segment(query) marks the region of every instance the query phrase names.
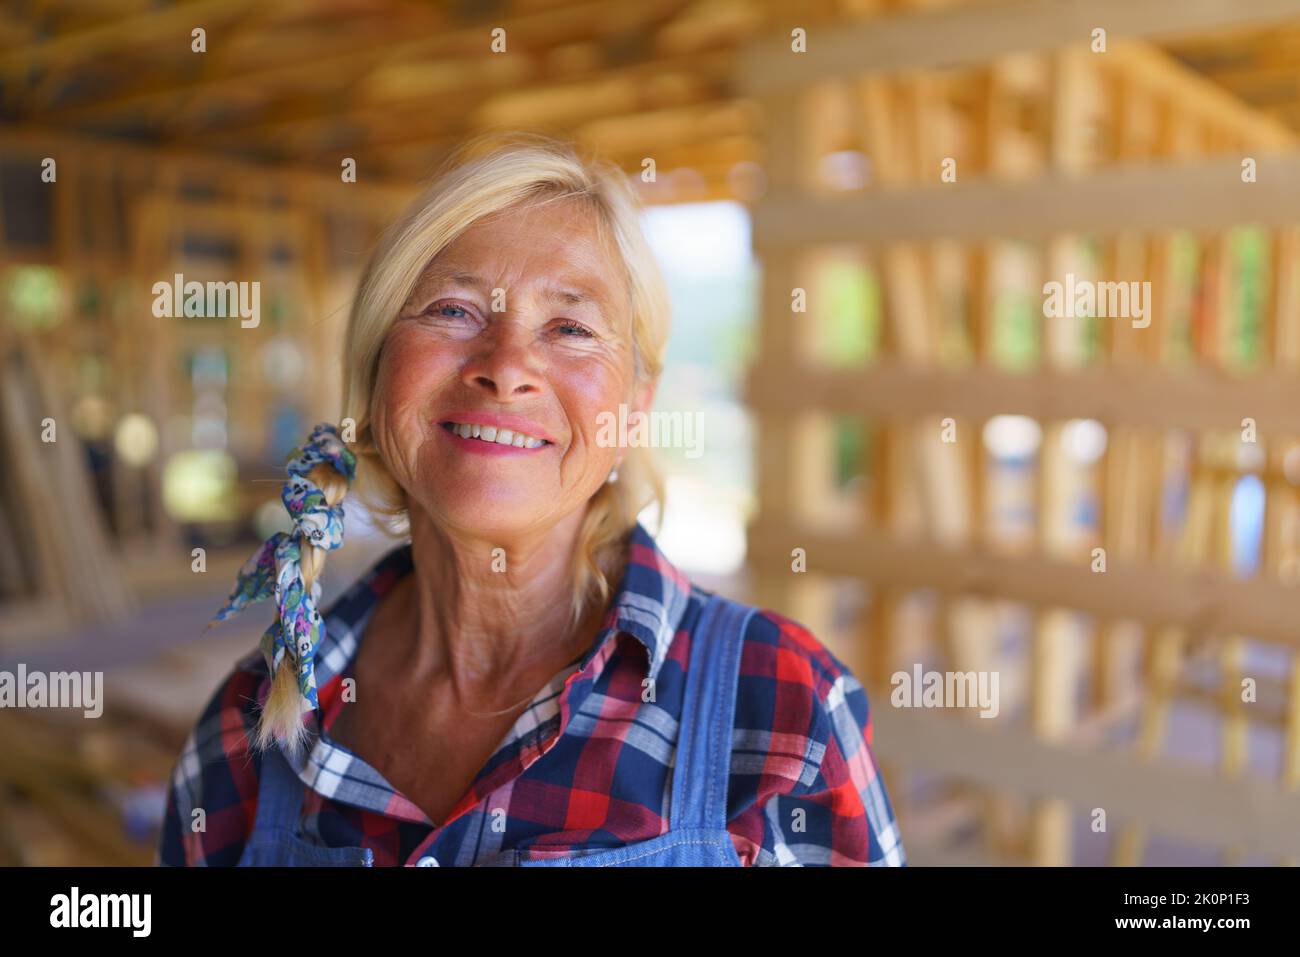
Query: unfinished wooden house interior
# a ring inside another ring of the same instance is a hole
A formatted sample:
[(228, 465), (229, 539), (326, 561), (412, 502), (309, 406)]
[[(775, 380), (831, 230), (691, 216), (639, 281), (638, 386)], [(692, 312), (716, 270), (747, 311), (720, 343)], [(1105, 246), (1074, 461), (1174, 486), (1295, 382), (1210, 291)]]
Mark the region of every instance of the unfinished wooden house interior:
[[(702, 489), (727, 489), (728, 528), (691, 537), (685, 520), (670, 557), (703, 582), (802, 622), (850, 666), (869, 691), (877, 752), (912, 865), (1294, 864), (1300, 854), (1300, 0), (1186, 4), (1175, 0), (916, 0), (412, 3), (395, 0), (45, 2), (0, 10), (0, 450), (0, 665), (105, 671), (108, 706), (97, 721), (53, 711), (0, 710), (0, 863), (149, 864), (170, 763), (209, 693), (266, 626), (264, 619), (203, 633), (238, 567), (276, 521), (284, 454), (339, 404), (337, 386), (305, 373), (334, 362), (348, 303), (372, 242), (443, 157), (474, 132), (532, 129), (570, 138), (624, 168), (652, 214), (689, 235), (698, 210), (731, 210), (746, 271), (671, 281), (676, 316), (665, 406), (708, 404), (708, 422), (737, 423), (697, 461), (665, 460), (682, 516)], [(254, 330), (228, 314), (174, 322), (151, 312), (153, 283), (176, 275), (260, 277), (263, 319)], [(986, 680), (994, 700), (934, 708), (912, 683), (930, 673)], [(381, 545), (363, 536), (331, 562), (332, 585), (347, 584)], [(735, 537), (735, 553), (693, 551)]]

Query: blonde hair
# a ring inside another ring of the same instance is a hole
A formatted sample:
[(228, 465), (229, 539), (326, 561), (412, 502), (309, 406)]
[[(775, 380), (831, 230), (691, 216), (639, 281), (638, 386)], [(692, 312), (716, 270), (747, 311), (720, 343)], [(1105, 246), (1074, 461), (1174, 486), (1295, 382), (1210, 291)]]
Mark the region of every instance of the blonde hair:
[[(306, 746), (308, 733), (302, 722), (303, 700), (295, 668), (290, 666), (287, 658), (275, 674), (255, 732), (255, 746), (263, 751), (279, 739), (288, 753), (295, 755)], [(348, 491), (348, 481), (331, 464), (323, 463), (314, 468), (306, 477), (321, 489), (327, 505), (332, 507), (342, 501)], [(310, 595), (314, 583), (323, 569), (328, 551), (310, 543), (304, 536), (299, 536), (300, 555), (299, 565), (305, 590)]]
[[(343, 355), (343, 415), (355, 421), (355, 440), (350, 446), (357, 457), (356, 494), (396, 538), (410, 531), (405, 496), (380, 457), (371, 434), (372, 409), (379, 356), (387, 332), (428, 264), (465, 229), (483, 217), (515, 207), (564, 200), (575, 200), (594, 215), (599, 241), (616, 250), (630, 293), (636, 382), (656, 382), (662, 369), (671, 322), (671, 306), (665, 282), (640, 227), (641, 206), (624, 173), (610, 162), (580, 155), (572, 144), (537, 133), (488, 133), (472, 139), (448, 159), (423, 191), (382, 235), (363, 272), (346, 326)], [(642, 509), (653, 503), (661, 521), (664, 504), (663, 485), (648, 448), (630, 447), (618, 468), (618, 480), (604, 484), (588, 502), (573, 566), (572, 624), (576, 627), (594, 606), (605, 606), (623, 566), (622, 545)], [(301, 727), (294, 683), (277, 696), (274, 689), (262, 716), (266, 736)]]

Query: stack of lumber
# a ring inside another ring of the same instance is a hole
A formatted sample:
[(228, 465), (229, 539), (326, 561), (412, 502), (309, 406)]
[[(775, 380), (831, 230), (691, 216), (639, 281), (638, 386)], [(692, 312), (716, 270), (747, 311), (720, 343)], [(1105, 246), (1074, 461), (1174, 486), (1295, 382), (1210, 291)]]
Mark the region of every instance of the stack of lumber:
[[(120, 620), (133, 607), (87, 477), (82, 447), (74, 432), (61, 395), (41, 361), (37, 347), (26, 336), (12, 332), (0, 345), (0, 450), (4, 508), (0, 510), (0, 594), (7, 598), (53, 602), (70, 622)], [(52, 421), (54, 441), (43, 441)]]

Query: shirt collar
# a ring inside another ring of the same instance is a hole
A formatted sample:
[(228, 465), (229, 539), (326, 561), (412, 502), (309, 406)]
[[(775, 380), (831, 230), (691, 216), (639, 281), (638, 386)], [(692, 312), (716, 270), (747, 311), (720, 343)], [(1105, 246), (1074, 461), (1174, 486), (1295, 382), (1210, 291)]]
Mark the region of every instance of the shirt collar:
[(644, 526), (637, 521), (629, 537), (625, 572), (617, 594), (611, 604), (602, 630), (593, 646), (583, 658), (580, 667), (584, 668), (615, 632), (624, 632), (638, 640), (646, 649), (646, 678), (654, 681), (664, 661), (689, 602), (691, 585), (687, 577), (668, 560)]
[[(638, 520), (629, 534), (625, 572), (596, 640), (579, 662), (579, 670), (584, 670), (615, 633), (624, 632), (636, 639), (646, 650), (645, 677), (654, 682), (689, 603), (692, 583), (666, 558), (653, 537)], [(410, 543), (406, 543), (387, 553), (358, 581), (333, 603), (324, 616), (326, 633), (317, 656), (317, 679), (322, 687), (343, 671), (356, 652), (356, 634), (361, 631), (379, 597), (413, 568)]]

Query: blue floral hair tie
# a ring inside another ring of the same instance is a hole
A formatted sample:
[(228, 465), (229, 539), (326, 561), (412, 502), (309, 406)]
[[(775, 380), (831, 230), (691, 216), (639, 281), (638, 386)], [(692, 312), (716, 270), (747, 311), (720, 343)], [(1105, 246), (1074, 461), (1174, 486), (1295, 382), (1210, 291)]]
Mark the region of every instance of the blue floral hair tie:
[(334, 425), (318, 423), (308, 440), (287, 463), (288, 478), (280, 496), (291, 518), (294, 530), (274, 533), (240, 569), (235, 588), (224, 606), (214, 615), (208, 627), (232, 617), (254, 601), (274, 597), (279, 615), (263, 635), (260, 643), (273, 679), (286, 662), (296, 670), (303, 712), (317, 708), (317, 691), (314, 673), (314, 654), (324, 630), (318, 607), (321, 586), (317, 580), (306, 586), (301, 563), (304, 546), (333, 551), (343, 543), (344, 510), (341, 502), (329, 505), (325, 492), (308, 476), (323, 463), (330, 466), (351, 484), (355, 478), (356, 458), (346, 447)]

